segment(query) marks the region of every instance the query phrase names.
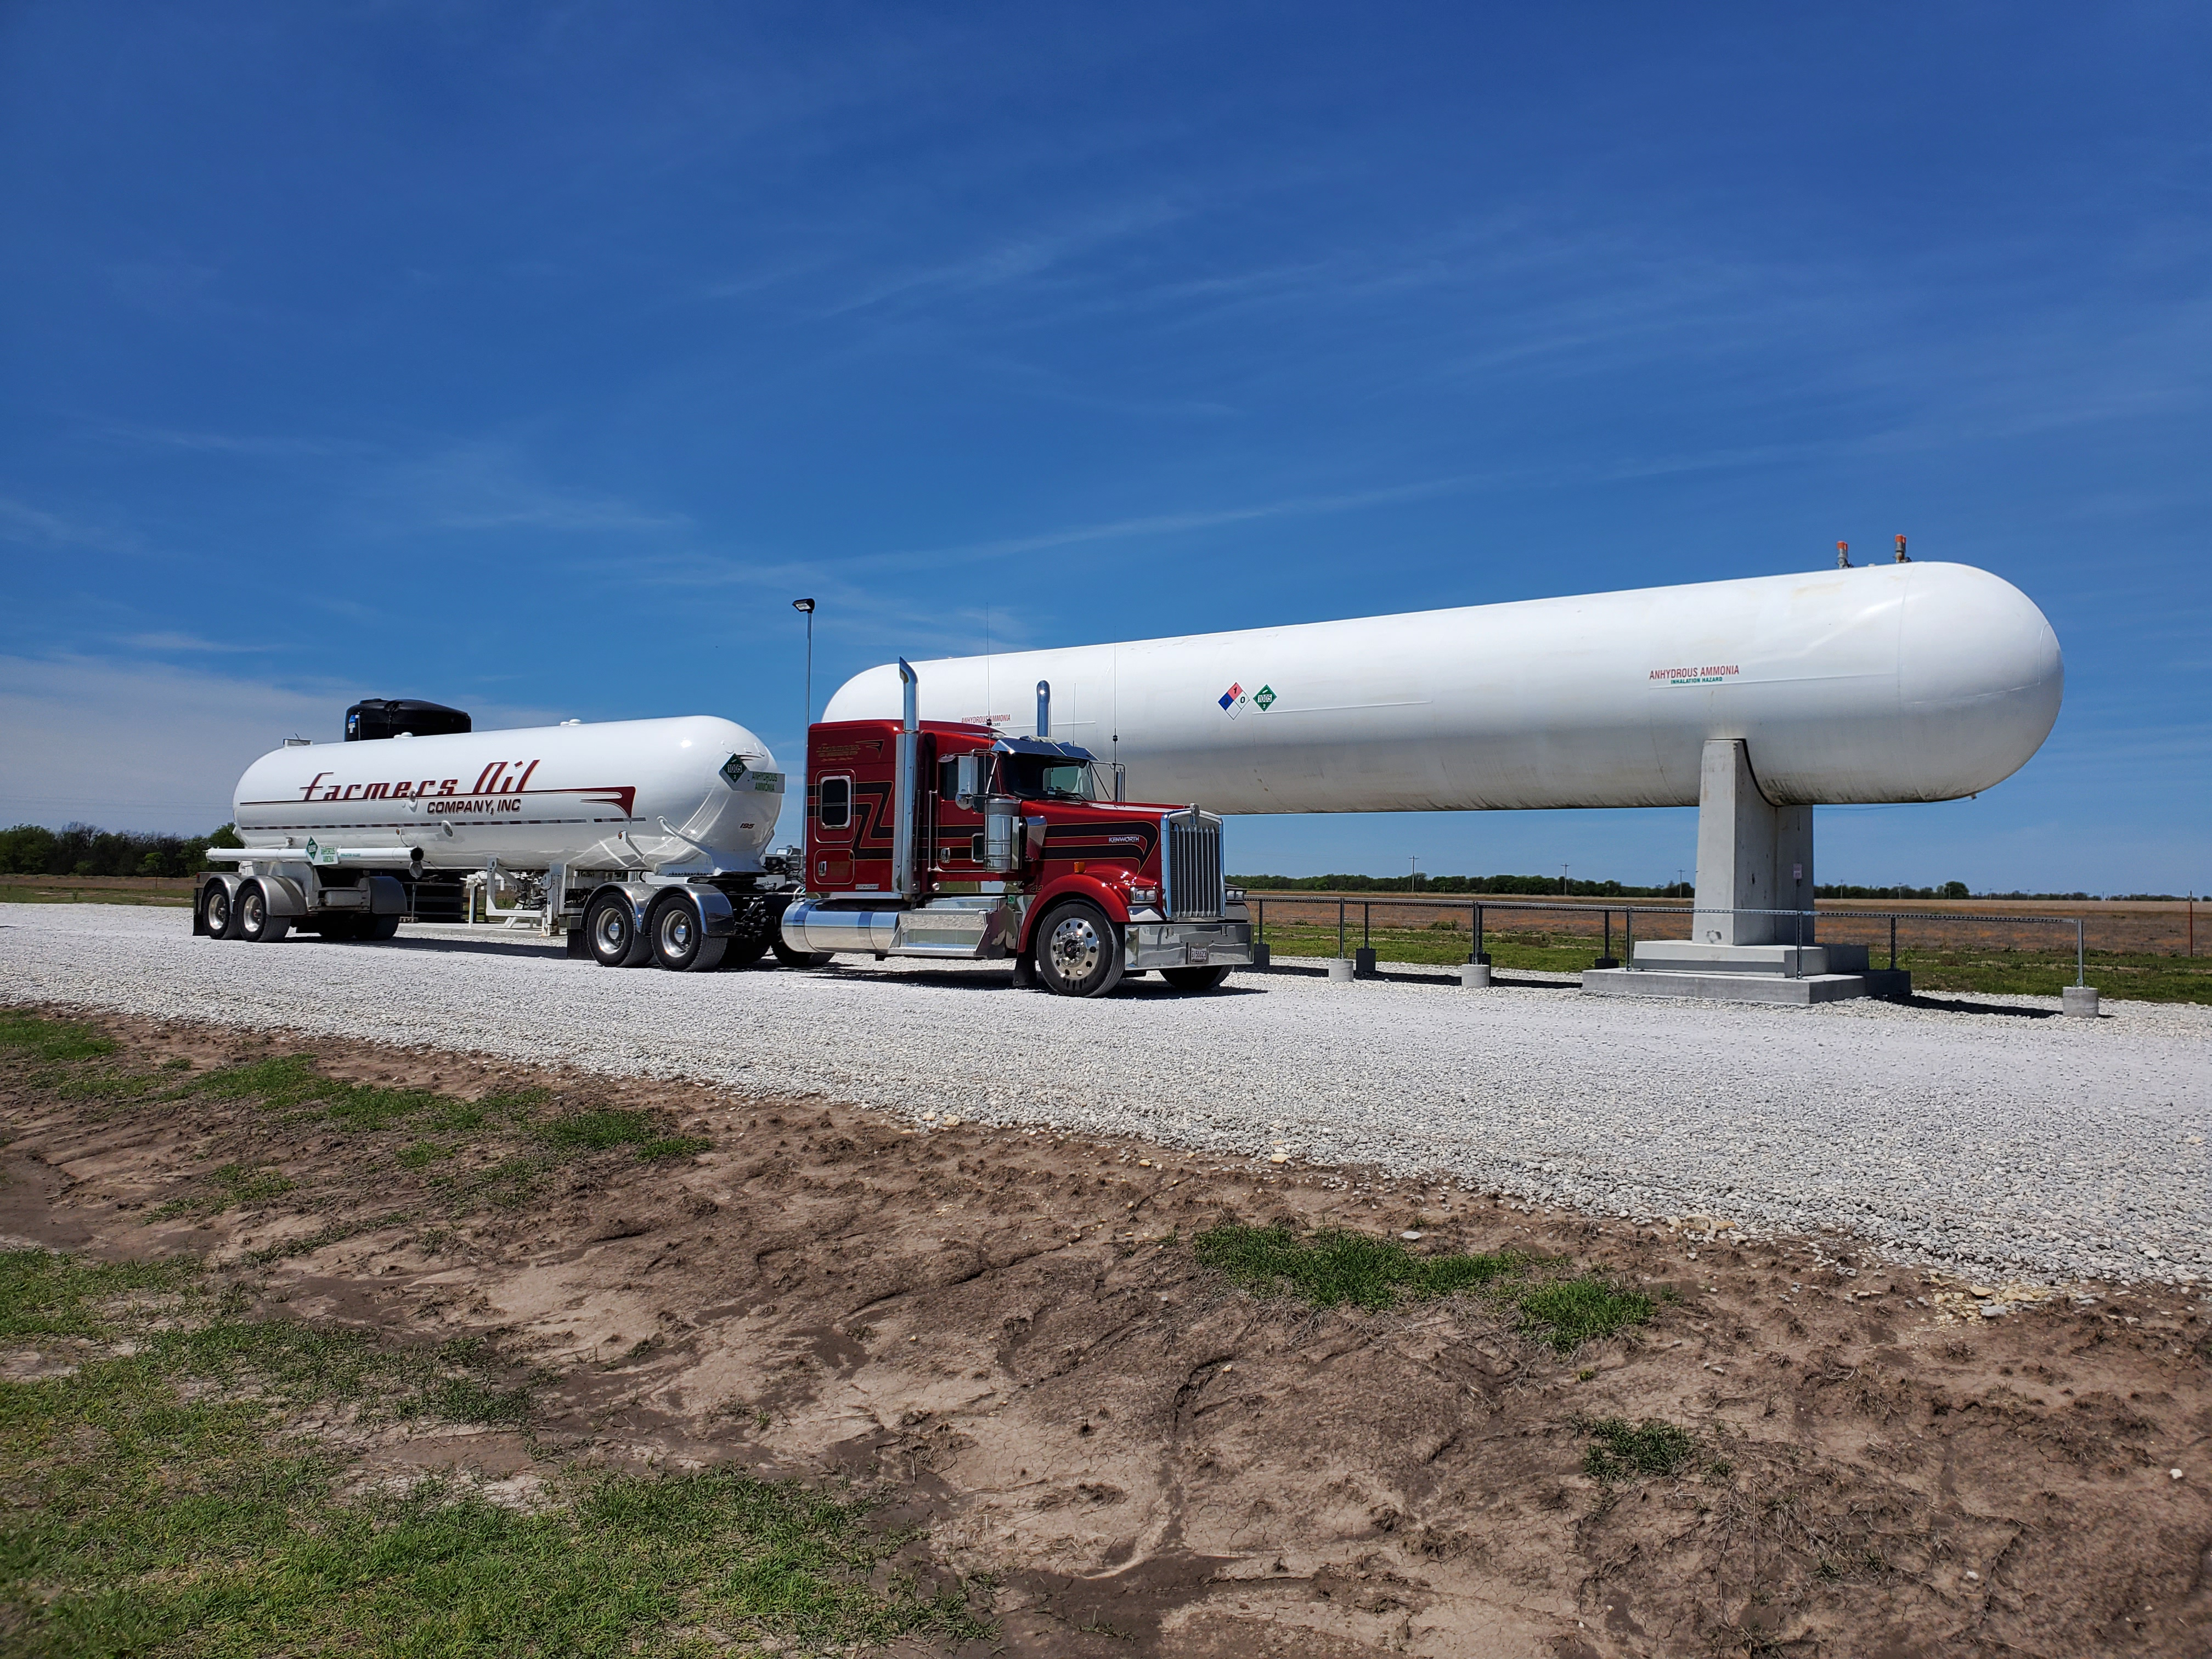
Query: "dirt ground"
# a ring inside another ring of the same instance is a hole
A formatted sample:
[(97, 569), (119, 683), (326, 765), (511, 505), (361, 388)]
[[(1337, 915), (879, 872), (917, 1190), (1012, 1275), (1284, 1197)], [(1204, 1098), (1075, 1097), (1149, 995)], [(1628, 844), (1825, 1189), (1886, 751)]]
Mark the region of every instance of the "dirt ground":
[[(568, 1108), (650, 1109), (713, 1149), (672, 1164), (616, 1148), (562, 1165), (557, 1184), (522, 1206), (439, 1211), (458, 1160), (496, 1166), (496, 1141), (419, 1163), (404, 1133), (348, 1134), (204, 1095), (149, 1111), (62, 1092), (27, 1060), (0, 1061), (0, 1117), (9, 1135), (0, 1230), (11, 1241), (108, 1255), (202, 1253), (270, 1310), (427, 1341), (477, 1333), (542, 1378), (533, 1432), (395, 1430), (368, 1453), (368, 1476), (451, 1468), (523, 1497), (542, 1473), (580, 1459), (676, 1468), (722, 1462), (769, 1474), (881, 1484), (890, 1519), (928, 1526), (942, 1570), (995, 1576), (1001, 1652), (1017, 1656), (1491, 1656), (2204, 1654), (2212, 1650), (2212, 1305), (2164, 1287), (2075, 1286), (2061, 1294), (1933, 1282), (1833, 1237), (1741, 1240), (1715, 1217), (1638, 1228), (1370, 1174), (958, 1124), (915, 1127), (842, 1105), (516, 1067), (471, 1056), (91, 1017), (124, 1045), (118, 1063), (186, 1075), (280, 1054), (309, 1054), (332, 1076), (476, 1097), (539, 1084)], [(1565, 1356), (1517, 1334), (1500, 1305), (1474, 1295), (1373, 1313), (1255, 1301), (1197, 1267), (1192, 1235), (1224, 1219), (1423, 1234), (1414, 1249), (1551, 1252), (1659, 1297), (1652, 1322)], [(1583, 1471), (1589, 1419), (1662, 1419), (1694, 1435), (1698, 1453), (1678, 1474), (1602, 1484)], [(227, 1166), (276, 1170), (294, 1185), (261, 1204), (158, 1217)]]

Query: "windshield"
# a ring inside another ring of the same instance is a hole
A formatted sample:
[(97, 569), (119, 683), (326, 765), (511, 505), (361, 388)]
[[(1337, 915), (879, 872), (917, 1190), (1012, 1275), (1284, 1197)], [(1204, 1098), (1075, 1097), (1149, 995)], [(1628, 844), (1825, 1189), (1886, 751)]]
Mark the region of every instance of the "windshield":
[(1088, 763), (1058, 760), (1039, 756), (1006, 755), (1000, 757), (999, 783), (1002, 791), (1025, 799), (1057, 799), (1093, 800), (1103, 799), (1093, 766)]

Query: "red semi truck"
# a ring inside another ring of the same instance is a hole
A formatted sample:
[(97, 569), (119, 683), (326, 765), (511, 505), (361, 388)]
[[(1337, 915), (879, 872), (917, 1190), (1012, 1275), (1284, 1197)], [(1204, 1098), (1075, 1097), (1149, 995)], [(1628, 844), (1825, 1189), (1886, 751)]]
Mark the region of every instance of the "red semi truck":
[[(1243, 895), (1224, 885), (1220, 818), (1195, 808), (1127, 802), (1088, 750), (1047, 738), (1005, 737), (988, 726), (918, 720), (913, 669), (902, 660), (905, 718), (818, 723), (808, 731), (803, 895), (781, 912), (785, 961), (846, 952), (1011, 961), (1016, 981), (1077, 997), (1108, 994), (1128, 975), (1157, 969), (1178, 989), (1207, 990), (1255, 958)], [(1048, 690), (1040, 685), (1040, 733), (1048, 730)]]

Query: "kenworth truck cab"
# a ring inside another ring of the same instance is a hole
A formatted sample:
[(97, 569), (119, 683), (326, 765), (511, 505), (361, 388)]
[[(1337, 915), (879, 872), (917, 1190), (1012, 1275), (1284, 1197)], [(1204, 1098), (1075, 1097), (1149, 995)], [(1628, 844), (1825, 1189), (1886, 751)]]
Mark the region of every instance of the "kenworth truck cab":
[(1224, 887), (1220, 818), (1196, 808), (1122, 801), (1109, 772), (1085, 749), (1044, 738), (1004, 737), (990, 726), (918, 720), (914, 671), (902, 660), (905, 718), (817, 723), (808, 731), (804, 896), (782, 912), (787, 962), (805, 952), (823, 961), (839, 952), (1012, 961), (1017, 982), (1077, 997), (1107, 995), (1128, 975), (1158, 969), (1178, 989), (1208, 990), (1253, 958), (1250, 926), (1242, 894)]

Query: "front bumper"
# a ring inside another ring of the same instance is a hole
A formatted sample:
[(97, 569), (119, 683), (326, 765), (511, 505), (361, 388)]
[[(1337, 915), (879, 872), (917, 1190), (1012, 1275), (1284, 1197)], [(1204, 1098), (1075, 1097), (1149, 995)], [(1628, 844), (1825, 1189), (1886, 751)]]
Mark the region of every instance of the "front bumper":
[(1132, 971), (1189, 966), (1249, 966), (1253, 963), (1252, 933), (1250, 922), (1181, 921), (1158, 923), (1131, 923), (1126, 930), (1127, 966)]

